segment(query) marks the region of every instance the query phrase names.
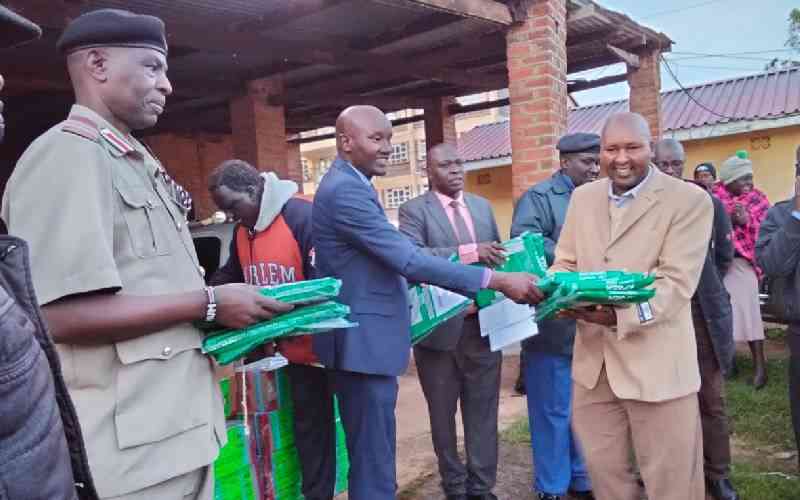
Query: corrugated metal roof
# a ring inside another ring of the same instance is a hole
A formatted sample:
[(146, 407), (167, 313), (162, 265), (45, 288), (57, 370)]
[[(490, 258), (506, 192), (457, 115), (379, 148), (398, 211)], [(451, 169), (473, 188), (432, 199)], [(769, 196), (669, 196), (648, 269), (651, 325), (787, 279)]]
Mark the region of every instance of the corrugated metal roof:
[(506, 157), (511, 155), (510, 131), (510, 126), (508, 121), (503, 121), (484, 125), (480, 125), (466, 132), (462, 133), (459, 139), (459, 152), (462, 159), (466, 162)]
[[(732, 79), (710, 82), (687, 88), (693, 99), (680, 89), (662, 93), (662, 117), (665, 131), (674, 131), (741, 121), (779, 118), (800, 113), (800, 68), (791, 68)], [(462, 134), (459, 139), (459, 149), (465, 162), (492, 159), (511, 155), (510, 130), (509, 123), (506, 121), (479, 126)], [(628, 99), (606, 103), (576, 108), (570, 111), (568, 119), (568, 133), (587, 132), (599, 133), (606, 119), (614, 113), (629, 111)]]
[[(740, 121), (776, 118), (800, 112), (800, 68), (790, 68), (742, 77), (705, 83), (687, 88), (688, 93), (679, 89), (662, 93), (662, 117), (665, 131), (674, 131)], [(624, 100), (577, 108), (571, 111), (568, 121), (569, 132), (599, 132), (606, 118), (614, 113), (628, 110), (628, 101)]]

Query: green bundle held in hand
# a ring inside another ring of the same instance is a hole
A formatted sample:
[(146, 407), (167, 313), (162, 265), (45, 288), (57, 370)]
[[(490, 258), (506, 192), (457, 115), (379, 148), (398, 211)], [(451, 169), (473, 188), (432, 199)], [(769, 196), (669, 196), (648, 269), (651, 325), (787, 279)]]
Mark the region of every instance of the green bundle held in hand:
[(623, 271), (606, 271), (604, 272), (591, 272), (579, 273), (561, 272), (546, 276), (540, 279), (537, 285), (544, 294), (548, 296), (553, 293), (561, 286), (574, 283), (580, 291), (613, 291), (636, 290), (650, 286), (655, 280), (654, 276), (641, 273), (627, 273)]
[(409, 301), (411, 308), (411, 343), (414, 345), (426, 338), (434, 329), (461, 313), (471, 304), (471, 300), (465, 297), (431, 285), (417, 285), (409, 288)]
[[(546, 276), (547, 265), (544, 248), (544, 240), (542, 234), (526, 232), (521, 235), (506, 241), (502, 243), (507, 256), (506, 262), (502, 265), (494, 269), (502, 272), (525, 272), (542, 277)], [(493, 290), (484, 289), (477, 294), (475, 302), (479, 308), (483, 308), (495, 302), (498, 294)]]
[(284, 337), (314, 333), (325, 331), (335, 328), (345, 328), (353, 325), (345, 320), (350, 311), (349, 307), (333, 301), (302, 307), (268, 321), (257, 324), (244, 329), (229, 329), (211, 333), (203, 340), (203, 351), (211, 355), (221, 364), (227, 364), (244, 356), (261, 344)]
[(557, 273), (541, 279), (538, 284), (539, 288), (549, 297), (536, 307), (536, 321), (541, 321), (555, 315), (558, 311), (594, 305), (607, 305), (636, 304), (646, 302), (655, 296), (655, 289), (647, 288), (654, 283), (655, 277), (641, 273), (628, 273), (621, 271), (608, 271), (589, 273)]
[(260, 293), (266, 297), (271, 298), (286, 303), (298, 305), (316, 303), (337, 297), (339, 295), (342, 283), (341, 280), (329, 277), (320, 279), (302, 281), (262, 288)]

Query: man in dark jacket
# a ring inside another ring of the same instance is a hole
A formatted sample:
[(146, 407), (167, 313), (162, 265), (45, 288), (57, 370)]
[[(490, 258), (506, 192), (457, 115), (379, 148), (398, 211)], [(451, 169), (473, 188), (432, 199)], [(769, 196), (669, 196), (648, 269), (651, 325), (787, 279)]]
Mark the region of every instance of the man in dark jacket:
[[(540, 499), (560, 499), (570, 490), (574, 498), (592, 498), (590, 481), (580, 449), (570, 428), (571, 402), (571, 373), (572, 351), (576, 328), (574, 319), (556, 319), (540, 322), (539, 334), (525, 341), (523, 346), (524, 358), (525, 388), (527, 393), (530, 427), (536, 431), (532, 433), (532, 442), (536, 489)], [(557, 146), (560, 152), (561, 169), (549, 179), (530, 188), (520, 199), (514, 211), (511, 236), (515, 237), (526, 231), (543, 234), (548, 265), (553, 263), (555, 250), (572, 193), (578, 186), (597, 179), (600, 171), (599, 166), (600, 137), (595, 134), (578, 133), (562, 137)]]
[[(789, 322), (788, 341), (790, 348), (789, 379), (789, 394), (793, 426), (798, 450), (800, 451), (800, 146), (796, 151), (796, 162), (795, 197), (781, 202), (771, 208), (761, 226), (756, 248), (757, 261), (764, 273), (777, 284), (771, 288), (783, 290), (784, 308), (785, 319)], [(798, 460), (800, 466), (800, 456)]]
[[(714, 221), (709, 248), (698, 285), (691, 303), (693, 324), (695, 331), (701, 380), (701, 387), (698, 394), (703, 433), (704, 467), (708, 491), (715, 500), (736, 500), (738, 496), (729, 479), (731, 459), (728, 419), (724, 395), (724, 375), (731, 369), (734, 353), (731, 300), (721, 281), (733, 258), (733, 247), (730, 235), (732, 231), (731, 222), (721, 201), (709, 193), (714, 206)], [(665, 139), (656, 143), (654, 162), (663, 172), (681, 179), (685, 161), (685, 153), (681, 143), (674, 139)], [(701, 188), (708, 191), (704, 183), (694, 182)]]
[[(209, 189), (216, 204), (222, 210), (230, 212), (241, 222), (234, 230), (228, 262), (213, 275), (210, 281), (212, 285), (246, 282), (257, 286), (268, 286), (314, 278), (311, 211), (313, 206), (310, 200), (297, 195), (298, 187), (294, 182), (280, 179), (273, 173), (260, 172), (241, 159), (223, 162), (212, 174), (209, 181)], [(326, 370), (315, 363), (310, 336), (303, 336), (279, 342), (279, 350), (291, 363), (287, 366), (295, 415), (294, 422), (295, 439), (302, 471), (302, 492), (306, 500), (332, 500), (334, 492), (336, 475), (334, 408), (332, 387)]]
[[(5, 225), (0, 221), (0, 309), (0, 385), (0, 498), (11, 500), (92, 500), (97, 498), (90, 474), (80, 427), (60, 369), (60, 363), (42, 317), (31, 283), (27, 245), (23, 240), (6, 235)], [(0, 48), (11, 47), (39, 37), (41, 33), (40, 27), (0, 5)], [(0, 115), (0, 142), (5, 132), (5, 124)], [(4, 84), (0, 75), (0, 90)]]

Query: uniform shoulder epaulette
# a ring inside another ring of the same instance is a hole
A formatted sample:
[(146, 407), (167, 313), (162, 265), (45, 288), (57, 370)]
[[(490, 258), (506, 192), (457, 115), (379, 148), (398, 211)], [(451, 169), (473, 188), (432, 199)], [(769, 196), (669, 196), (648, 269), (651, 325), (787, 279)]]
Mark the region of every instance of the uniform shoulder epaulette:
[(101, 128), (99, 131), (100, 136), (120, 155), (126, 155), (135, 152), (135, 149), (123, 138), (114, 131), (109, 128)]
[(100, 133), (96, 125), (92, 121), (79, 116), (73, 116), (62, 122), (60, 130), (64, 132), (73, 134), (78, 136), (98, 143), (100, 139)]

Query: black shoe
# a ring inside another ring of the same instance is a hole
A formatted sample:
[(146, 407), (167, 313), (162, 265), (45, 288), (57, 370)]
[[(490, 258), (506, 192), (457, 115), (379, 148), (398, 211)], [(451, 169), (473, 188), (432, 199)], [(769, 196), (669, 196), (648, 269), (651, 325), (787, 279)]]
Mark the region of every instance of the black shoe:
[(553, 495), (545, 493), (538, 493), (538, 497), (537, 495), (538, 500), (562, 500), (562, 497), (557, 495)]
[(707, 478), (706, 480), (706, 484), (708, 492), (714, 500), (739, 500), (738, 494), (728, 478), (724, 478), (716, 480), (711, 480)]
[(572, 499), (577, 500), (595, 500), (592, 490), (584, 491), (578, 491), (569, 489), (569, 495)]
[(467, 500), (498, 500), (498, 499), (494, 494), (490, 492), (491, 493), (487, 493), (479, 495), (467, 495)]
[(468, 500), (468, 497), (464, 494), (458, 494), (456, 495), (447, 495), (446, 498), (448, 500)]

